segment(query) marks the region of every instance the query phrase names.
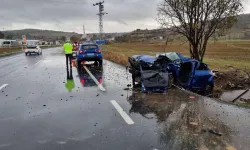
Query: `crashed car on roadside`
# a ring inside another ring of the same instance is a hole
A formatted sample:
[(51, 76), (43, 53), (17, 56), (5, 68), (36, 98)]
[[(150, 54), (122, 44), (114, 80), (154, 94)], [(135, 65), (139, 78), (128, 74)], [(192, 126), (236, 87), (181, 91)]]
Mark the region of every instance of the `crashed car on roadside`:
[(157, 58), (152, 56), (146, 55), (136, 55), (132, 57), (128, 57), (130, 65), (129, 70), (129, 71), (132, 75), (133, 85), (136, 86), (136, 81), (140, 86), (141, 84), (141, 88), (142, 92), (166, 92), (168, 88), (170, 88), (174, 82), (174, 77), (170, 69), (167, 65), (171, 61), (166, 57), (159, 57)]
[[(136, 55), (132, 57), (129, 57), (129, 64), (130, 62), (129, 70), (132, 75), (133, 85), (137, 82), (142, 87), (142, 92), (156, 91), (167, 92), (166, 87), (171, 88), (173, 83), (175, 85), (191, 91), (197, 92), (204, 95), (208, 95), (212, 93), (214, 85), (214, 81), (213, 74), (206, 64), (190, 58), (182, 56), (181, 54), (173, 52), (168, 53), (160, 54), (159, 53), (156, 57), (147, 55)], [(163, 87), (165, 88), (158, 88)]]

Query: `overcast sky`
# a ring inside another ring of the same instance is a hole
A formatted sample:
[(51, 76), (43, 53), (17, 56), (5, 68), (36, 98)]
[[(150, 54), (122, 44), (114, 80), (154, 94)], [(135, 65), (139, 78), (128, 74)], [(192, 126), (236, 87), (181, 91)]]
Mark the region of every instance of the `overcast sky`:
[[(96, 15), (98, 11), (98, 7), (96, 5), (95, 8), (92, 4), (98, 1), (92, 0), (0, 0), (0, 30), (9, 30), (29, 28), (35, 28), (53, 30), (82, 33), (83, 24), (85, 25), (85, 29), (86, 33), (90, 33), (99, 32), (98, 20), (98, 16)], [(157, 10), (156, 12), (157, 4), (163, 0), (105, 0), (105, 11), (109, 13), (108, 15), (104, 16), (104, 32), (126, 32), (134, 30), (138, 28), (143, 29), (150, 29), (159, 28), (158, 24), (155, 20), (157, 16)], [(245, 9), (244, 12), (246, 13), (250, 13), (250, 0), (246, 0), (244, 4)]]

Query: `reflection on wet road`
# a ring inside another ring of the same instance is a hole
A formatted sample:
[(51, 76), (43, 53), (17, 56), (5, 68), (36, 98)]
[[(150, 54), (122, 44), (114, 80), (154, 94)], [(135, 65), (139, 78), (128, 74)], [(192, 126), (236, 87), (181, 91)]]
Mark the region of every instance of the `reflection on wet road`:
[[(56, 49), (43, 50), (44, 56), (26, 57), (22, 55), (0, 61), (0, 122), (1, 126), (0, 131), (0, 149), (18, 149), (23, 150), (34, 149), (38, 150), (47, 149), (105, 149), (114, 150), (118, 149), (122, 150), (153, 149), (163, 150), (168, 149), (186, 150), (195, 149), (206, 149), (217, 150), (234, 148), (241, 150), (249, 149), (250, 133), (250, 110), (231, 105), (225, 104), (206, 98), (191, 95), (175, 89), (171, 89), (167, 94), (142, 94), (136, 90), (132, 90), (127, 87), (131, 83), (130, 79), (130, 75), (126, 72), (125, 68), (107, 61), (104, 61), (103, 67), (96, 67), (92, 65), (86, 66), (93, 76), (92, 78), (85, 68), (77, 69), (73, 67), (73, 80), (67, 81), (65, 59), (60, 53), (60, 48)], [(105, 93), (100, 89), (99, 84), (103, 86)], [(98, 84), (92, 79), (95, 78)]]

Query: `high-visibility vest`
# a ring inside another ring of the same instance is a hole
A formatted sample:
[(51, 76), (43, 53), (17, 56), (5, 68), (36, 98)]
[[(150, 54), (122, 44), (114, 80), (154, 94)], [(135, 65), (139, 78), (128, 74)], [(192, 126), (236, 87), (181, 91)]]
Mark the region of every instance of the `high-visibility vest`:
[(63, 46), (63, 47), (65, 54), (72, 54), (73, 47), (71, 43), (65, 43)]

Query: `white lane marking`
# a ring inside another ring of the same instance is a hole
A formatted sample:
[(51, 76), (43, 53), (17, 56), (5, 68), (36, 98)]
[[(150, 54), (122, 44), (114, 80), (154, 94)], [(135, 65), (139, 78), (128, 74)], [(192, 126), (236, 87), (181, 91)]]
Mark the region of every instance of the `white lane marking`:
[(88, 69), (86, 66), (83, 66), (84, 68), (93, 80), (101, 91), (105, 92), (107, 90), (101, 85), (103, 84), (100, 84), (90, 71)]
[(115, 100), (112, 100), (110, 101), (112, 104), (116, 109), (122, 117), (126, 122), (126, 123), (130, 125), (135, 123), (133, 121), (126, 113)]
[(53, 60), (43, 60), (43, 63), (49, 63)]
[(39, 60), (38, 62), (34, 64), (34, 66), (38, 65), (42, 60)]
[(0, 91), (1, 90), (7, 86), (9, 84), (4, 84), (0, 87)]

